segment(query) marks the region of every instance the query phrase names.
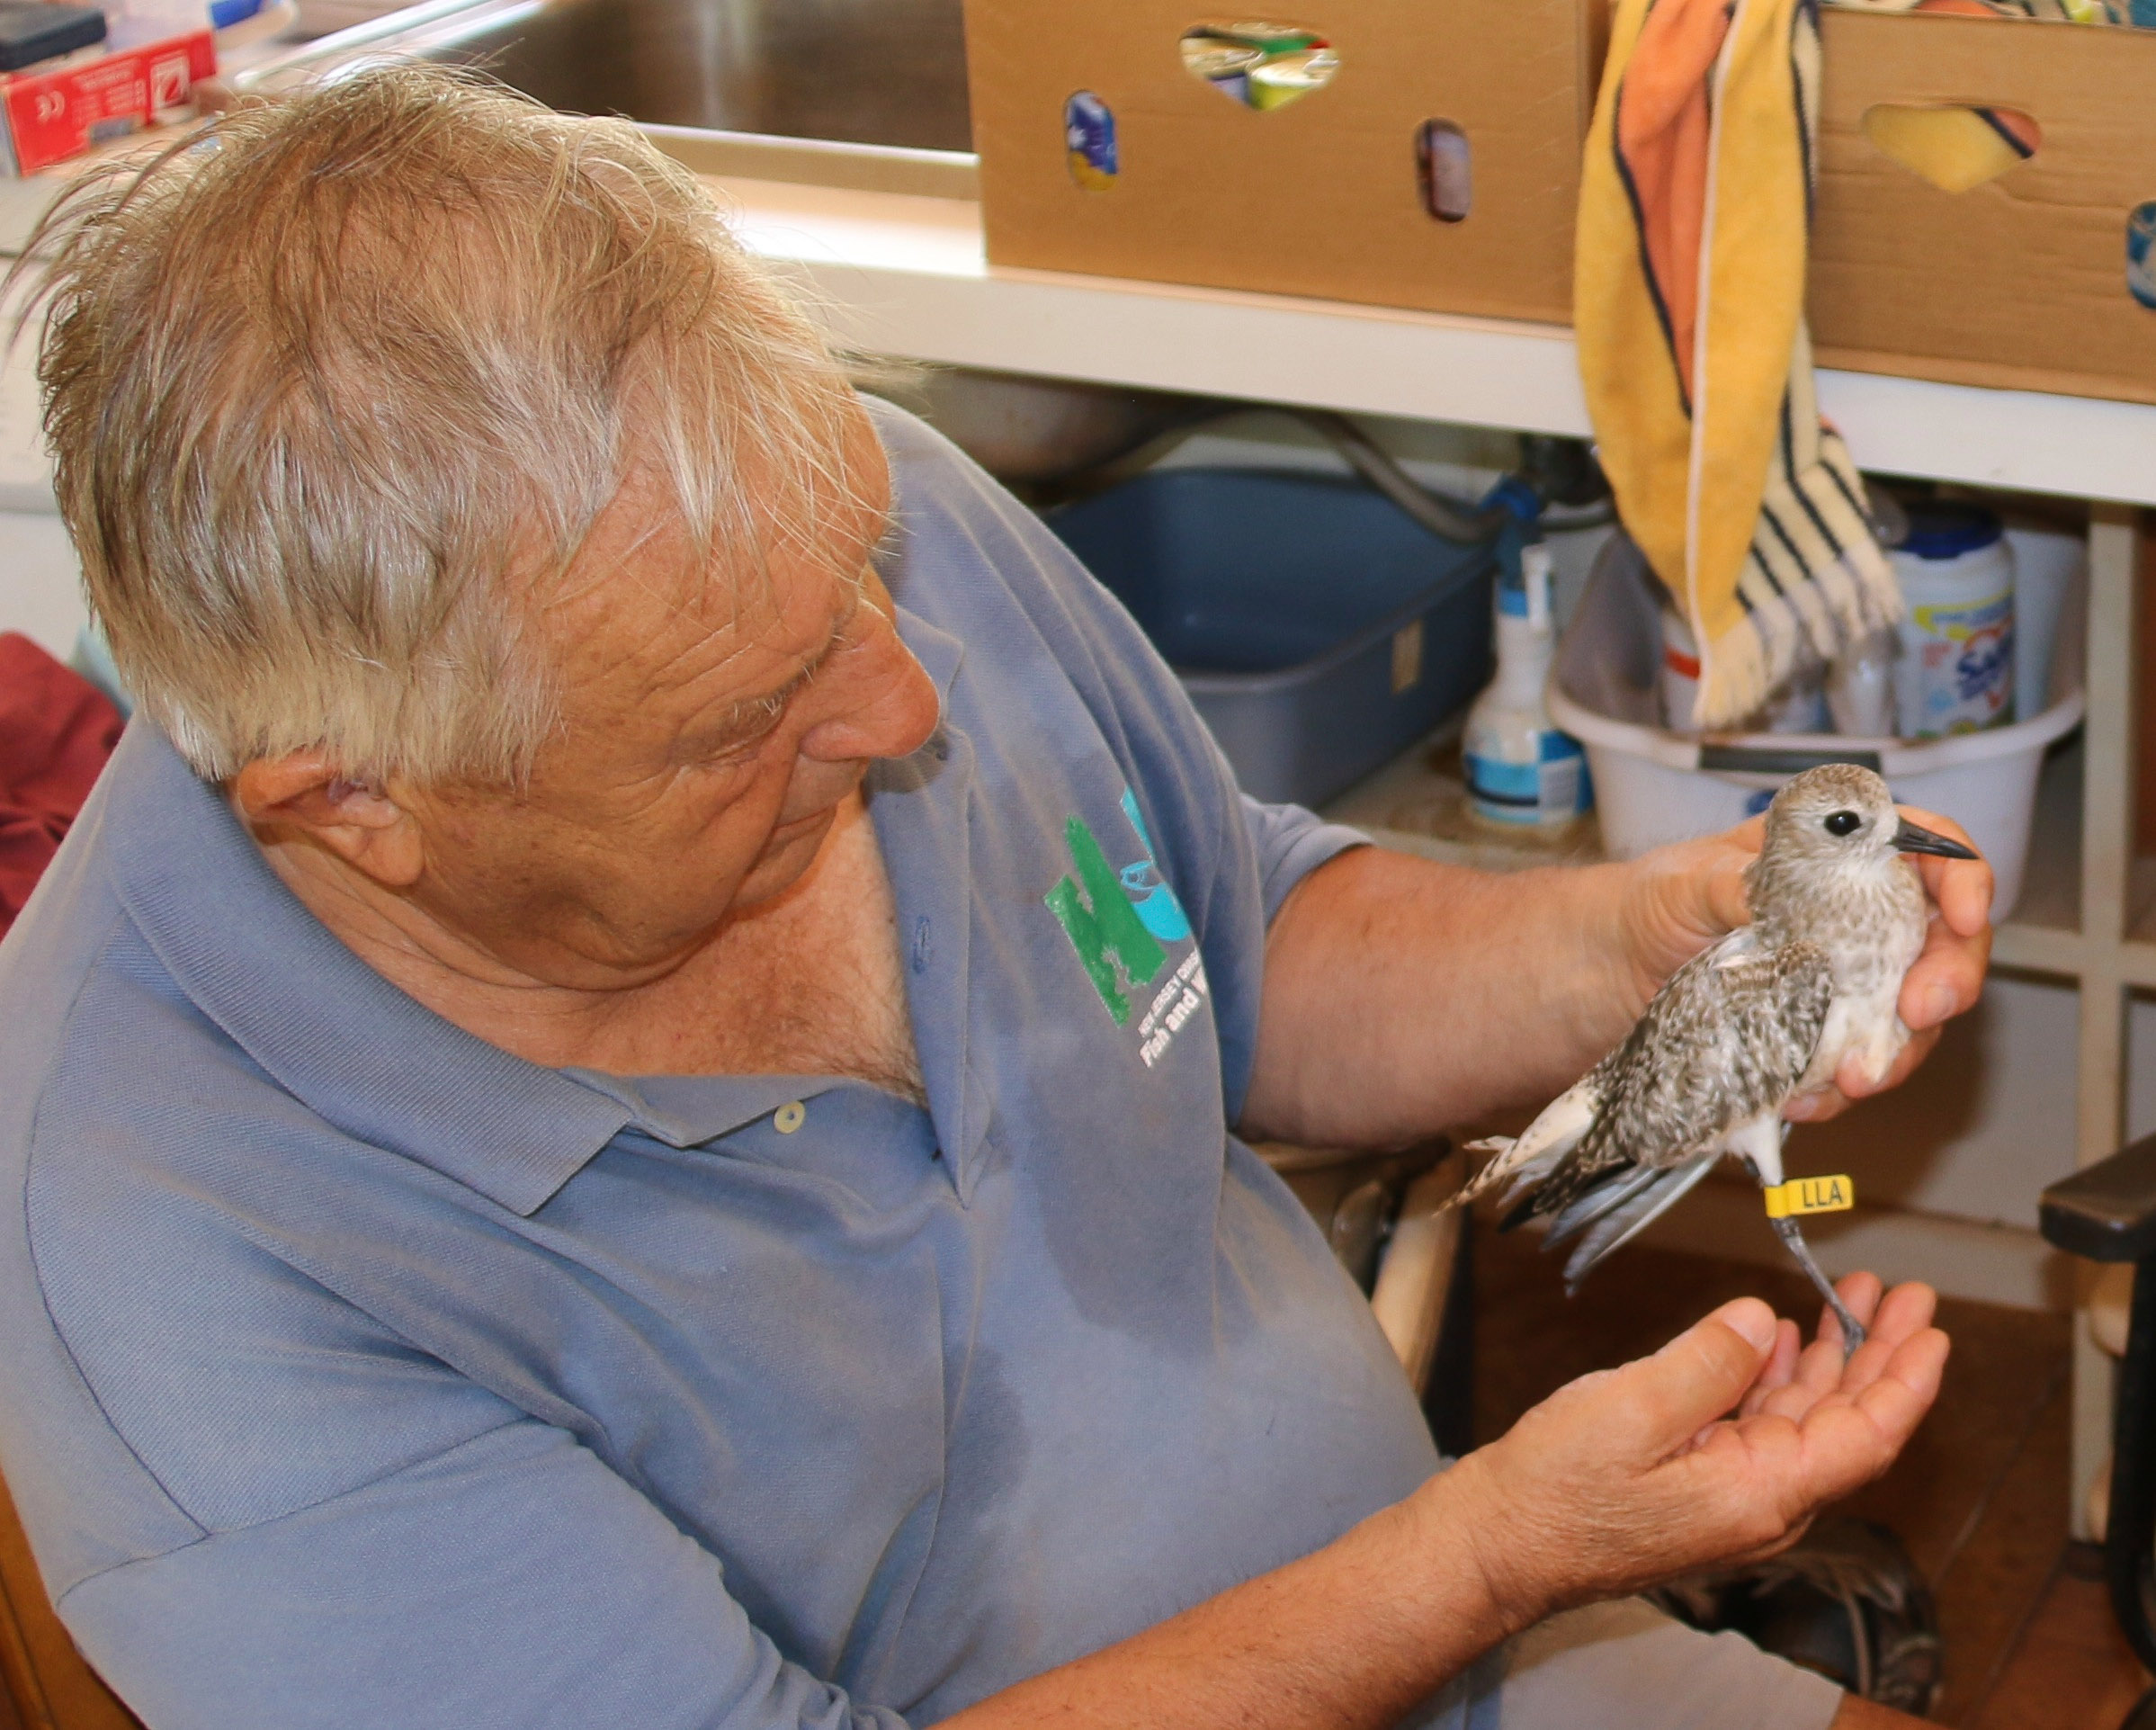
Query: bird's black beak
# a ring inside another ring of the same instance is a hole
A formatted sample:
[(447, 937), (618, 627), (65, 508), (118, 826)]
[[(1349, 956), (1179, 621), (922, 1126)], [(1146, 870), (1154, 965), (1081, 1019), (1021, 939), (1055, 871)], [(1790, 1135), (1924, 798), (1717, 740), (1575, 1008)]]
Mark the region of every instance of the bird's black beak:
[(1981, 857), (1974, 850), (1966, 846), (1913, 823), (1902, 818), (1893, 837), (1893, 846), (1898, 852), (1908, 854), (1925, 854), (1956, 859), (1973, 860)]

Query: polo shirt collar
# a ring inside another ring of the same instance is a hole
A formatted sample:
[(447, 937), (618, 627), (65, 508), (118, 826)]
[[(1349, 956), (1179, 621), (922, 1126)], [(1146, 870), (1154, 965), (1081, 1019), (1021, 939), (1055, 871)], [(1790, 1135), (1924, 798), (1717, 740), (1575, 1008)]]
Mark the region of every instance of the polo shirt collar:
[(845, 1084), (839, 1077), (759, 1074), (734, 1076), (619, 1076), (577, 1067), (562, 1071), (624, 1107), (630, 1125), (667, 1146), (682, 1150), (703, 1147), (792, 1104), (805, 1104)]
[[(671, 1090), (642, 1077), (631, 1087), (610, 1086), (596, 1073), (551, 1070), (515, 1056), (443, 1019), (373, 971), (315, 918), (276, 875), (217, 790), (192, 772), (152, 722), (131, 721), (110, 767), (113, 788), (105, 818), (118, 897), (176, 986), (280, 1085), (340, 1131), (424, 1164), (522, 1215), (532, 1213), (631, 1124), (674, 1145), (689, 1146), (726, 1134), (818, 1085), (801, 1077), (692, 1078)], [(982, 1113), (965, 1082), (962, 1029), (951, 1048), (916, 1028), (933, 1096), (944, 1095), (943, 1116), (959, 1120), (961, 1146), (975, 1142)], [(899, 606), (898, 628), (935, 683), (944, 711), (964, 652), (959, 639)]]
[(110, 766), (114, 786), (104, 817), (118, 897), (176, 986), (282, 1087), (340, 1131), (424, 1164), (522, 1215), (533, 1212), (631, 1120), (622, 1102), (492, 1045), (435, 1014), (374, 972), (321, 924), (278, 878), (215, 788), (194, 775), (156, 727), (139, 717), (130, 723)]
[(972, 1065), (971, 1050), (971, 805), (977, 765), (971, 740), (951, 720), (951, 691), (966, 657), (962, 640), (900, 605), (895, 615), (899, 635), (929, 676), (938, 693), (941, 720), (931, 740), (912, 757), (874, 764), (868, 777), (869, 810), (881, 848), (898, 919), (912, 1032), (939, 1147), (962, 1201), (970, 1201), (981, 1165), (993, 1096)]

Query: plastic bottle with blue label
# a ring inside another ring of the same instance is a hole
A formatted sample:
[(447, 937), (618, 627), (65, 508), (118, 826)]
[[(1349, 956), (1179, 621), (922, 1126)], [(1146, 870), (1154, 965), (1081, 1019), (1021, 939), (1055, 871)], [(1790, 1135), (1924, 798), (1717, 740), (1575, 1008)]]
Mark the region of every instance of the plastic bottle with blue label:
[(1905, 604), (1897, 678), (1900, 731), (1905, 738), (1935, 738), (2008, 724), (2014, 714), (2015, 566), (1997, 515), (1972, 504), (1943, 499), (1909, 506), (1910, 531), (1891, 555)]
[(1561, 829), (1592, 807), (1587, 762), (1579, 741), (1552, 725), (1543, 698), (1555, 645), (1549, 605), (1551, 558), (1548, 547), (1535, 542), (1520, 550), (1520, 582), (1500, 581), (1496, 609), (1497, 676), (1472, 707), (1466, 724), (1463, 752), (1471, 811), (1481, 820), (1513, 828)]

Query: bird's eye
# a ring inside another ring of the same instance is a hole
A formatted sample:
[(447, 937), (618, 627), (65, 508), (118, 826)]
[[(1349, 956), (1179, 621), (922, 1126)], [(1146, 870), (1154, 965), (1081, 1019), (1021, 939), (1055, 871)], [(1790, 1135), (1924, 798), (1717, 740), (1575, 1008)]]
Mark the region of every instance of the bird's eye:
[(1829, 833), (1838, 837), (1846, 837), (1853, 833), (1861, 826), (1862, 819), (1856, 811), (1844, 810), (1833, 812), (1824, 819), (1824, 827)]

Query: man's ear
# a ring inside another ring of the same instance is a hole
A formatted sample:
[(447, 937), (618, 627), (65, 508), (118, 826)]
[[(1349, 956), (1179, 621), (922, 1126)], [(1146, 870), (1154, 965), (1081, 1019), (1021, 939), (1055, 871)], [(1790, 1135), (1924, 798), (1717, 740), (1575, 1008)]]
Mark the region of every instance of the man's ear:
[(309, 750), (255, 761), (242, 767), (228, 784), (230, 798), (242, 820), (264, 845), (279, 839), (309, 840), (387, 887), (403, 889), (417, 880), (424, 864), (424, 847), (418, 825), (396, 792), (377, 782), (348, 779), (320, 753)]

